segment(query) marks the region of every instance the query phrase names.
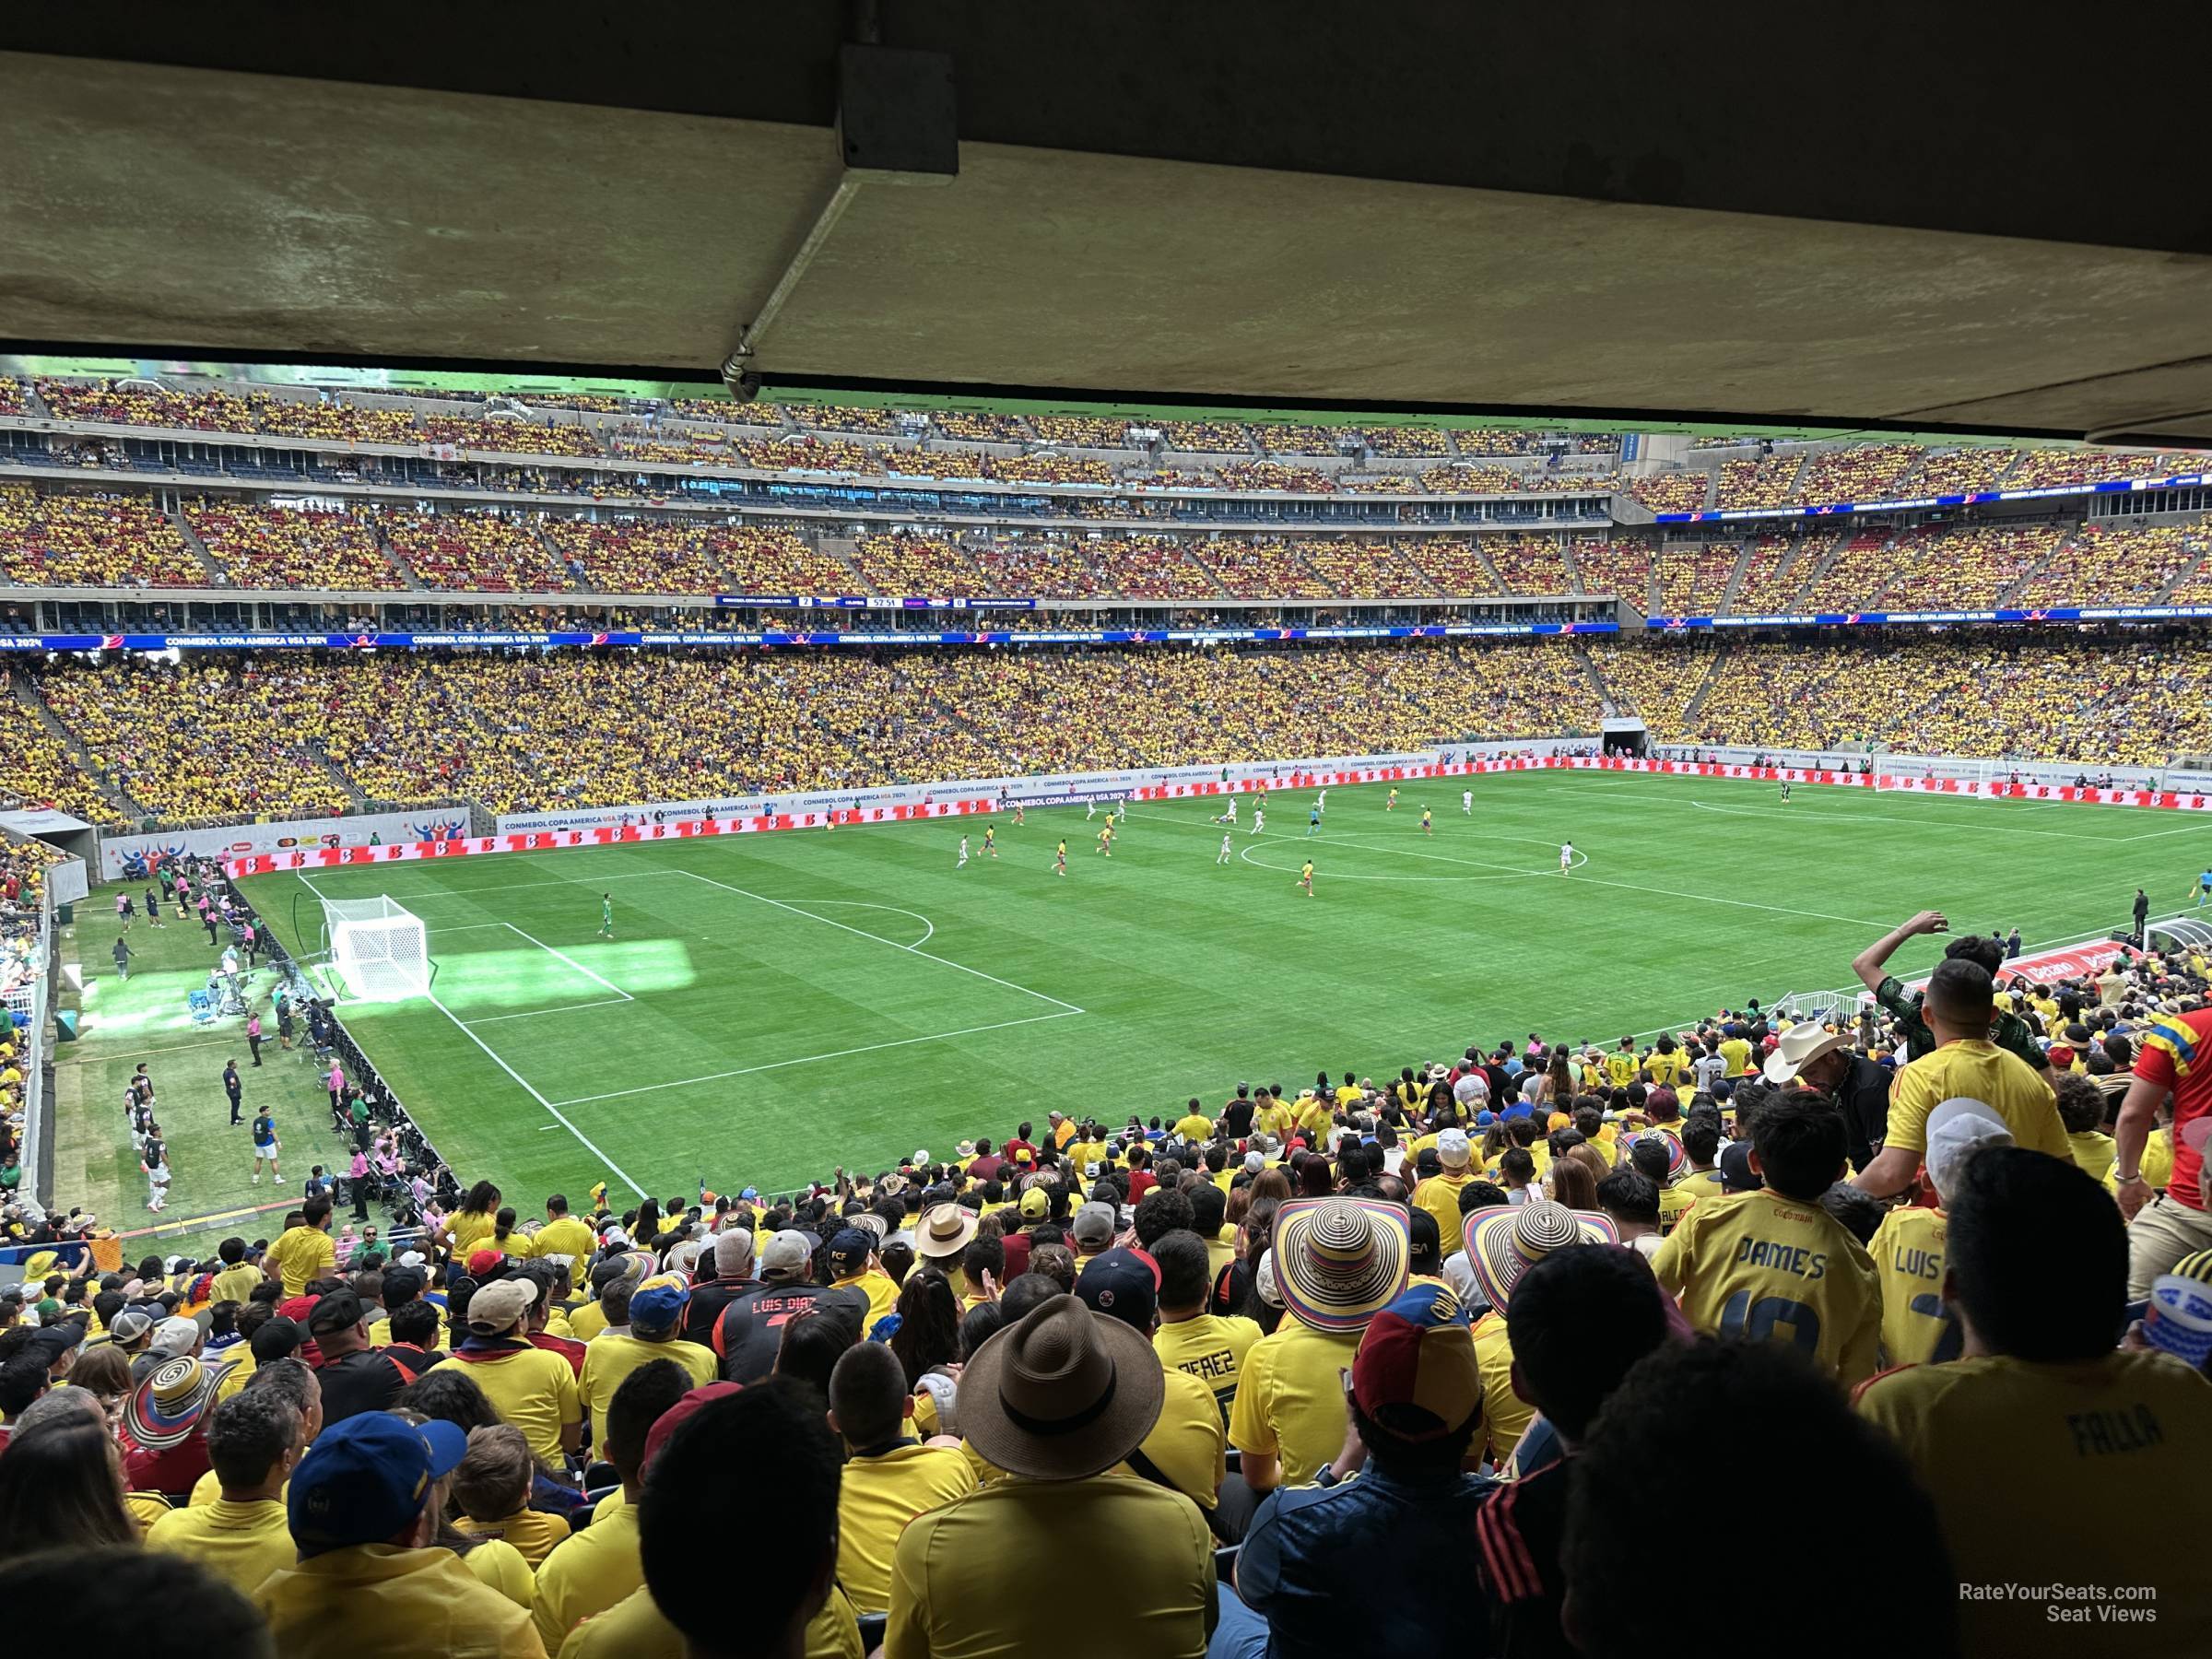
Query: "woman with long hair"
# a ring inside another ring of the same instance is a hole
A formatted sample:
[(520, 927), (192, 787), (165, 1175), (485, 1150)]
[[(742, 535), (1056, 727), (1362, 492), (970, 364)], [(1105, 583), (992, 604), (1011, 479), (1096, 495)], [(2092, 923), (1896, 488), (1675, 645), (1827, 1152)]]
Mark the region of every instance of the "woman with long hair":
[(1301, 1195), (1308, 1197), (1328, 1197), (1335, 1192), (1335, 1175), (1330, 1159), (1319, 1153), (1308, 1153), (1299, 1168)]
[(140, 1543), (140, 1532), (125, 1507), (121, 1452), (103, 1418), (72, 1416), (18, 1430), (0, 1455), (0, 1559), (13, 1559), (41, 1549), (86, 1548)]
[(1565, 1111), (1574, 1093), (1574, 1085), (1570, 1063), (1564, 1045), (1555, 1045), (1550, 1053), (1546, 1075), (1547, 1088), (1543, 1098), (1545, 1102), (1556, 1110)]
[(489, 1238), (496, 1229), (496, 1214), (500, 1205), (500, 1190), (488, 1181), (480, 1181), (469, 1189), (459, 1208), (444, 1220), (442, 1238), (453, 1260), (464, 1263), (478, 1241)]
[(956, 1362), (959, 1349), (959, 1302), (947, 1279), (935, 1273), (912, 1274), (901, 1288), (896, 1306), (900, 1324), (888, 1344), (900, 1361), (910, 1393), (918, 1387), (924, 1374)]
[(130, 1355), (110, 1342), (81, 1349), (69, 1372), (68, 1382), (89, 1394), (101, 1406), (112, 1431), (121, 1423), (124, 1404), (132, 1391)]
[(1555, 1159), (1547, 1177), (1552, 1199), (1572, 1209), (1594, 1210), (1597, 1207), (1595, 1181), (1587, 1165), (1573, 1157), (1569, 1155)]
[(488, 1247), (498, 1250), (505, 1257), (526, 1257), (529, 1253), (529, 1239), (516, 1231), (516, 1211), (511, 1206), (502, 1206), (495, 1213), (493, 1231)]

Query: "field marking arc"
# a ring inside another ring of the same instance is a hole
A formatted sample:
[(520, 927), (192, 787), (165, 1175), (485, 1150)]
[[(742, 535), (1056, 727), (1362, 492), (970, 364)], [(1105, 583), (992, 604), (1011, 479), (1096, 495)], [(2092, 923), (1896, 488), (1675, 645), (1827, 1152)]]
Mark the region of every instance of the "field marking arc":
[[(563, 1112), (452, 1011), (435, 994), (426, 992), (426, 998), (524, 1091), (567, 1128), (578, 1141), (641, 1199), (650, 1195), (623, 1169), (590, 1140)], [(321, 902), (328, 902), (309, 876), (301, 872), (292, 872)]]
[(754, 892), (691, 870), (673, 872), (735, 894), (753, 900), (956, 970), (1005, 988), (1051, 1004), (1072, 1014), (1081, 1014), (1087, 1011), (1072, 1003), (920, 948), (919, 945), (908, 946), (829, 918), (820, 917), (794, 904)]

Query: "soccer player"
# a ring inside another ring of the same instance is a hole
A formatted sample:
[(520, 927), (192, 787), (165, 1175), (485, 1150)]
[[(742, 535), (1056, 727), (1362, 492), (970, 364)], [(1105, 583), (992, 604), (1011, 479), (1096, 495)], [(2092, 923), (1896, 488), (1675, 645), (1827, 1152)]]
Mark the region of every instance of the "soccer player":
[(983, 850), (994, 861), (999, 856), (995, 844), (995, 830), (994, 826), (987, 826), (983, 833)]
[(1255, 836), (1263, 832), (1265, 824), (1265, 814), (1264, 807), (1255, 806), (1252, 826), (1250, 833)]
[(1055, 861), (1055, 874), (1064, 877), (1066, 873), (1066, 840), (1063, 837), (1058, 841)]
[(1389, 790), (1385, 808), (1386, 812), (1394, 810), (1398, 794), (1397, 788), (1394, 785)]
[(1086, 817), (1087, 822), (1096, 818), (1096, 800), (1087, 801), (1087, 808)]
[(284, 1185), (278, 1163), (280, 1145), (272, 1118), (265, 1110), (257, 1114), (253, 1121), (250, 1133), (254, 1151), (254, 1167), (252, 1184), (260, 1184), (262, 1165), (266, 1160), (274, 1184)]
[(1124, 825), (1128, 815), (1128, 799), (1125, 795), (1120, 801), (1118, 810), (1118, 821)]
[(1215, 822), (1226, 824), (1233, 828), (1237, 820), (1237, 799), (1233, 794), (1228, 797), (1224, 813), (1216, 817)]
[(2199, 876), (2197, 885), (2196, 906), (2202, 908), (2212, 897), (2212, 867), (2207, 867)]
[(1785, 776), (1780, 782), (1780, 800), (1783, 803), (1787, 803), (1791, 797), (1791, 782)]
[(1472, 811), (1472, 790), (1465, 790), (1463, 794), (1463, 814), (1471, 817)]
[(969, 859), (969, 836), (963, 835), (959, 841), (956, 868), (964, 867)]
[(1308, 897), (1313, 896), (1312, 883), (1314, 869), (1313, 862), (1309, 858), (1303, 862), (1299, 884)]
[(1217, 861), (1218, 865), (1228, 865), (1231, 860), (1231, 838), (1229, 832), (1225, 832), (1221, 841)]
[(1112, 840), (1114, 832), (1112, 824), (1110, 820), (1098, 833), (1099, 849), (1103, 855), (1110, 858)]
[(1314, 810), (1317, 816), (1325, 814), (1325, 801), (1326, 790), (1324, 786), (1317, 792), (1316, 799), (1314, 805)]
[(1022, 827), (1025, 822), (1025, 809), (1023, 804), (1016, 803), (1014, 809), (1014, 823), (1016, 827)]
[(614, 920), (611, 903), (611, 893), (603, 892), (602, 922), (595, 936), (603, 936), (611, 940), (615, 937), (614, 927)]
[(1432, 837), (1433, 831), (1431, 811), (1424, 805), (1421, 810), (1421, 828), (1424, 835)]
[(1309, 825), (1306, 834), (1310, 837), (1319, 833), (1322, 823), (1322, 809), (1318, 801), (1311, 810), (1309, 819)]
[(1563, 875), (1570, 872), (1574, 855), (1574, 849), (1571, 841), (1562, 843), (1559, 852), (1559, 870)]

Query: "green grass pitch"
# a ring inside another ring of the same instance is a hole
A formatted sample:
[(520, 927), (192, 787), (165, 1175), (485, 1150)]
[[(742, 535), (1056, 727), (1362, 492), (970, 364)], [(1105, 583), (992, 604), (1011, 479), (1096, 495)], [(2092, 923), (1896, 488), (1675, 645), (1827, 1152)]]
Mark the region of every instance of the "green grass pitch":
[[(1320, 1069), (1377, 1073), (1525, 1035), (1606, 1041), (1744, 1001), (1848, 983), (1855, 951), (1921, 906), (1944, 908), (1956, 929), (2020, 928), (2031, 948), (2124, 925), (2138, 881), (2163, 912), (2180, 906), (2212, 827), (2171, 813), (1798, 787), (1785, 805), (1771, 783), (1534, 771), (1402, 786), (1393, 812), (1382, 786), (1330, 790), (1324, 833), (1305, 835), (1310, 792), (1277, 792), (1259, 837), (1243, 797), (1230, 865), (1218, 865), (1217, 802), (1137, 806), (1107, 860), (1081, 807), (964, 820), (685, 841), (254, 877), (246, 890), (281, 935), (312, 950), (320, 933), (318, 899), (390, 895), (426, 919), (437, 971), (432, 999), (347, 1006), (343, 1016), (387, 1079), (465, 1180), (488, 1174), (523, 1210), (604, 1176), (615, 1192), (789, 1187), (844, 1161), (874, 1169), (1056, 1109), (1107, 1120), (1173, 1112), (1193, 1092), (1215, 1101), (1240, 1079), (1300, 1087)], [(272, 1196), (250, 1187), (218, 1089), (198, 1085), (167, 1123), (176, 1171), (171, 1218)], [(282, 1055), (297, 1113), (289, 1146), (320, 1159), (336, 1147), (308, 1068)], [(91, 1018), (83, 1059), (115, 1052), (90, 1100), (119, 1098), (130, 1057)], [(144, 1196), (115, 1112), (94, 1113), (138, 1203)], [(1900, 970), (1924, 969), (1940, 947), (1924, 939), (1899, 955)], [(601, 893), (612, 893), (617, 936), (599, 938)], [(1313, 898), (1296, 885), (1306, 854), (1318, 865)], [(1053, 844), (1065, 835), (1069, 874), (1053, 875)], [(98, 925), (83, 956), (104, 970)], [(221, 1053), (189, 1057), (212, 1080)], [(1583, 861), (1558, 873), (1562, 839)]]

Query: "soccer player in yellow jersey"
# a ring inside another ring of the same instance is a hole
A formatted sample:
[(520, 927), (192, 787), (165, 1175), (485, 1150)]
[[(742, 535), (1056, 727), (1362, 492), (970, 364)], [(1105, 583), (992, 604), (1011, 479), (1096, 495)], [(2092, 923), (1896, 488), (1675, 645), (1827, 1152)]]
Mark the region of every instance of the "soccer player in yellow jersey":
[(1105, 856), (1110, 857), (1113, 834), (1113, 824), (1110, 821), (1098, 832), (1099, 851)]
[(1846, 1131), (1841, 1112), (1827, 1096), (1801, 1090), (1770, 1097), (1753, 1119), (1751, 1160), (1767, 1183), (1758, 1191), (1700, 1201), (1686, 1213), (1652, 1261), (1662, 1288), (1679, 1296), (1684, 1315), (1699, 1331), (1794, 1344), (1820, 1368), (1851, 1387), (1876, 1370), (1881, 1309), (1874, 1263), (1849, 1230), (1820, 1206), (1819, 1197), (1845, 1171)]
[(994, 861), (998, 856), (995, 841), (995, 828), (987, 826), (983, 833), (983, 851)]
[(1313, 885), (1314, 863), (1309, 858), (1302, 865), (1299, 884), (1308, 898), (1313, 896)]
[(1421, 811), (1421, 829), (1424, 835), (1433, 836), (1431, 812), (1425, 805)]
[(1055, 874), (1064, 877), (1066, 873), (1066, 841), (1064, 836), (1058, 841), (1055, 857)]
[(1394, 786), (1389, 789), (1385, 811), (1394, 811), (1398, 795), (1398, 789)]

